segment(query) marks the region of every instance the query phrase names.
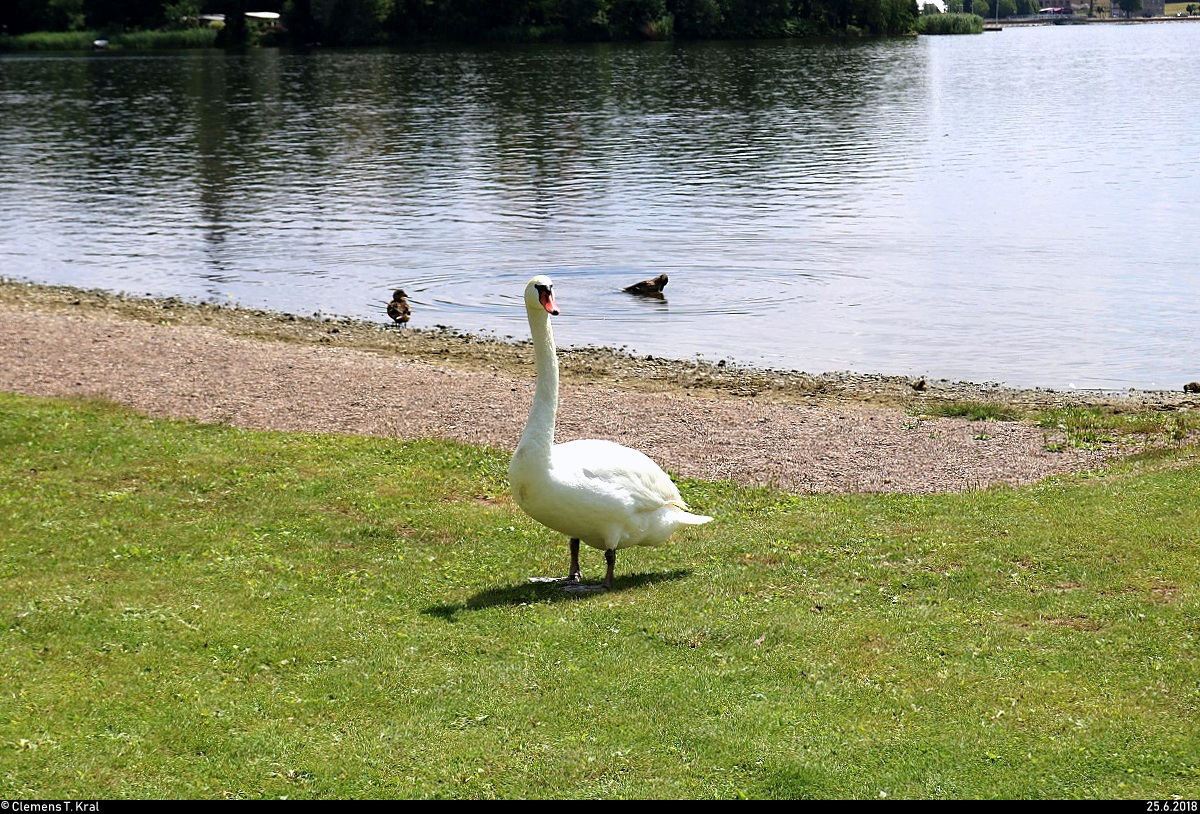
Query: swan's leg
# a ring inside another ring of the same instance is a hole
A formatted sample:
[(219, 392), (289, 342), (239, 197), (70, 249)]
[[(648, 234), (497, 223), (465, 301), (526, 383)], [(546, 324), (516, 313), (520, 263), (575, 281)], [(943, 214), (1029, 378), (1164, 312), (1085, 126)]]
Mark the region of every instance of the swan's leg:
[(530, 577), (528, 581), (538, 583), (554, 583), (562, 586), (564, 590), (583, 589), (587, 586), (580, 586), (581, 570), (579, 556), (581, 541), (577, 538), (572, 538), (569, 543), (570, 557), (570, 568), (567, 578), (543, 577)]
[(556, 582), (563, 587), (564, 591), (570, 591), (575, 588), (581, 587), (580, 582), (583, 576), (580, 566), (580, 538), (571, 537), (571, 568), (565, 576), (529, 576), (529, 582)]
[(569, 546), (571, 559), (569, 573), (567, 578), (567, 582), (573, 584), (578, 584), (581, 579), (581, 571), (579, 558), (580, 546), (581, 541), (577, 538), (571, 538)]
[(566, 582), (562, 587), (563, 591), (576, 592), (596, 592), (605, 591), (611, 588), (613, 566), (615, 562), (615, 550), (606, 549), (606, 559), (608, 563), (608, 570), (605, 582), (600, 585), (587, 585), (581, 584), (581, 574), (579, 562), (580, 539), (573, 538), (570, 542), (571, 556), (571, 570)]
[(602, 587), (607, 590), (612, 588), (616, 558), (616, 549), (605, 549), (605, 557), (607, 565), (606, 575), (602, 584)]

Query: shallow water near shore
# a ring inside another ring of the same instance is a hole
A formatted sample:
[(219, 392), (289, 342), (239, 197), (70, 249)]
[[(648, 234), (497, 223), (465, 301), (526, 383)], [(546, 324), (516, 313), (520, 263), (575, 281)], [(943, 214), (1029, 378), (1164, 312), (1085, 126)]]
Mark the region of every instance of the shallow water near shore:
[[(1186, 226), (1200, 213), (1200, 142), (1183, 88), (1200, 70), (1200, 25), (1015, 28), (978, 37), (932, 37), (832, 46), (791, 43), (559, 47), (363, 52), (0, 57), (0, 153), (10, 170), (0, 177), (0, 274), (30, 281), (385, 322), (383, 307), (393, 287), (404, 287), (414, 304), (413, 328), (442, 327), (499, 338), (527, 337), (520, 292), (534, 272), (553, 275), (563, 314), (554, 327), (560, 347), (606, 346), (640, 354), (818, 373), (848, 371), (1068, 390), (1174, 390), (1200, 377), (1198, 321), (1200, 234)], [(665, 271), (670, 279), (663, 299), (635, 298), (619, 289)], [(1054, 65), (1053, 72), (1016, 70), (1013, 65)]]

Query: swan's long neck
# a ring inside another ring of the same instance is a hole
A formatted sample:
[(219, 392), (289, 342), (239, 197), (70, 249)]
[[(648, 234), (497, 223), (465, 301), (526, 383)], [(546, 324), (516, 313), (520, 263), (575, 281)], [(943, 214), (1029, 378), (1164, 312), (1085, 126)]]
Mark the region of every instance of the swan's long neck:
[(540, 309), (536, 310), (530, 309), (529, 316), (531, 334), (535, 350), (536, 372), (536, 383), (533, 403), (517, 449), (527, 454), (549, 458), (554, 439), (559, 383), (558, 363), (549, 314)]

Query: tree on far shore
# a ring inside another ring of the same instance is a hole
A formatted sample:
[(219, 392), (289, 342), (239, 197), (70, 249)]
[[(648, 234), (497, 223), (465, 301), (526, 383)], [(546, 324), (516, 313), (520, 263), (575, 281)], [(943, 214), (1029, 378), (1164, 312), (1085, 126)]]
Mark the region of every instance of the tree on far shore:
[(195, 19), (204, 14), (225, 14), (219, 41), (225, 47), (240, 47), (247, 43), (246, 11), (279, 12), (282, 44), (366, 45), (420, 42), (514, 41), (593, 41), (753, 39), (816, 36), (888, 36), (912, 33), (918, 13), (917, 0), (252, 0), (0, 0), (0, 33), (11, 35), (90, 29), (98, 33), (165, 30), (180, 27), (182, 18)]

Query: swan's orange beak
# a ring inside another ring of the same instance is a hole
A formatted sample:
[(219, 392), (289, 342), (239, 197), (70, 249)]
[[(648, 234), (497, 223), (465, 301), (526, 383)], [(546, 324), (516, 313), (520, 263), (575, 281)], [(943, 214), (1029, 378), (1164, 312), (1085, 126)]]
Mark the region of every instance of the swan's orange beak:
[(552, 291), (548, 288), (539, 288), (539, 301), (546, 311), (552, 315), (558, 315), (559, 313)]

